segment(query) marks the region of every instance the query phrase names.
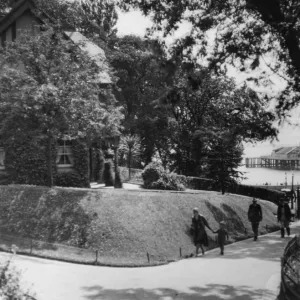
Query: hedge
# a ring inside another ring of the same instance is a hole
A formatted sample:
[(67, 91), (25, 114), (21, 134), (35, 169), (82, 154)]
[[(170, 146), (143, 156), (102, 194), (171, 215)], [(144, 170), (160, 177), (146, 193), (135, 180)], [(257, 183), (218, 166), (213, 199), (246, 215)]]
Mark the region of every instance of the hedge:
[[(45, 186), (48, 182), (48, 172), (46, 156), (46, 140), (40, 140), (38, 141), (31, 138), (27, 138), (22, 141), (15, 141), (6, 147), (5, 166), (5, 173), (0, 176), (0, 183), (5, 184), (13, 183), (18, 184), (28, 184)], [(58, 173), (56, 165), (57, 144), (53, 142), (52, 151), (52, 171), (54, 184), (58, 186), (69, 187), (90, 187), (88, 169), (89, 171), (88, 148), (85, 142), (77, 140), (71, 142), (71, 144), (74, 160), (73, 170), (69, 172)]]
[[(239, 184), (235, 184), (227, 187), (226, 191), (229, 193), (243, 195), (269, 201), (278, 204), (279, 199), (285, 194), (279, 191), (261, 187)], [(172, 176), (176, 178), (177, 181), (189, 189), (200, 190), (206, 190), (217, 191), (219, 190), (216, 185), (214, 180), (205, 178), (194, 177), (190, 177), (182, 175), (179, 175), (172, 173)]]

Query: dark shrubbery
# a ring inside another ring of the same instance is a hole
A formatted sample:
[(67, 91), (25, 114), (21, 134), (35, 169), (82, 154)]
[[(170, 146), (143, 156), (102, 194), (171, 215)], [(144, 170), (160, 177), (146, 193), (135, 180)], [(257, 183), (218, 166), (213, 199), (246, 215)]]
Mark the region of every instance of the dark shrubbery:
[(109, 162), (105, 162), (104, 167), (103, 177), (105, 185), (106, 186), (114, 186), (114, 183), (112, 169), (112, 165), (111, 161), (107, 161)]
[(83, 184), (82, 177), (75, 171), (71, 171), (69, 172), (57, 173), (57, 174), (55, 178), (55, 184), (56, 186), (67, 187), (87, 187)]
[(253, 186), (238, 184), (237, 184), (229, 187), (228, 186), (227, 192), (251, 197), (255, 197), (260, 199), (267, 200), (276, 204), (278, 204), (279, 198), (285, 195), (284, 194), (283, 192), (282, 192), (265, 188)]
[[(47, 173), (47, 163), (45, 153), (46, 141), (42, 140), (38, 141), (31, 138), (27, 138), (22, 141), (15, 141), (9, 145), (6, 149), (5, 163), (5, 170), (8, 175), (9, 183), (25, 184), (40, 185), (47, 185), (48, 178)], [(55, 161), (56, 157), (56, 149), (53, 143), (52, 154), (53, 159), (52, 164), (53, 168), (52, 171), (54, 177), (56, 173), (56, 165)]]
[(185, 189), (184, 184), (183, 185), (179, 179), (178, 179), (176, 174), (171, 174), (166, 172), (162, 166), (158, 163), (154, 162), (147, 165), (142, 174), (142, 176), (144, 183), (144, 187), (148, 189), (167, 190), (176, 190), (181, 191)]

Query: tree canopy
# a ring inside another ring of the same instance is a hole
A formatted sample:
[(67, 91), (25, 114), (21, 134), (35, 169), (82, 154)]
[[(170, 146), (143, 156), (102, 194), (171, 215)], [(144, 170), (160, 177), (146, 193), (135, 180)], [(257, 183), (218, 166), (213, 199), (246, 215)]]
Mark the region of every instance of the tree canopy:
[[(6, 47), (0, 49), (3, 70), (0, 77), (0, 132), (2, 139), (6, 139), (7, 144), (13, 139), (20, 139), (31, 134), (34, 138), (48, 138), (50, 142), (60, 137), (81, 138), (89, 141), (98, 136), (104, 135), (113, 135), (118, 133), (121, 116), (120, 110), (114, 106), (114, 98), (110, 91), (99, 87), (98, 75), (100, 70), (78, 46), (67, 40), (63, 34), (52, 28), (50, 28), (35, 36), (24, 34), (13, 43), (7, 43)], [(103, 96), (107, 101), (100, 101), (99, 95)]]
[(106, 39), (107, 37), (116, 33), (115, 27), (118, 17), (115, 4), (112, 0), (89, 0), (81, 1), (59, 0), (35, 0), (38, 12), (45, 13), (51, 18), (51, 21), (65, 28), (70, 28), (79, 31), (87, 37), (93, 40), (96, 39)]
[[(270, 69), (284, 79), (287, 85), (278, 97), (278, 111), (282, 116), (290, 109), (299, 104), (300, 84), (300, 2), (296, 0), (206, 0), (193, 1), (187, 0), (182, 1), (172, 0), (124, 0), (120, 5), (127, 10), (133, 7), (141, 9), (145, 15), (151, 15), (154, 22), (153, 31), (160, 31), (166, 36), (174, 32), (184, 20), (192, 24), (190, 34), (176, 43), (175, 52), (180, 53), (186, 59), (191, 59), (194, 50), (198, 51), (196, 56), (204, 56), (208, 58), (210, 68), (218, 72), (224, 69), (225, 64), (232, 64), (242, 71), (249, 72), (259, 68), (265, 60)], [(266, 74), (263, 70), (258, 78), (249, 75), (249, 79), (260, 83)], [(211, 39), (212, 34), (215, 38), (212, 46)]]

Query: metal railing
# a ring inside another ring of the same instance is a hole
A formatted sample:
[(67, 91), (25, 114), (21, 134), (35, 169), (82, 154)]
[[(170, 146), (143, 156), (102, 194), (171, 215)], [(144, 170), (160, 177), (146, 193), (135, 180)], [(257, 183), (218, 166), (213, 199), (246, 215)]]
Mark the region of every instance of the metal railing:
[(281, 281), (280, 294), (279, 299), (286, 300), (293, 300), (300, 299), (300, 236), (296, 236), (291, 240), (289, 241), (285, 248), (283, 256), (281, 260)]

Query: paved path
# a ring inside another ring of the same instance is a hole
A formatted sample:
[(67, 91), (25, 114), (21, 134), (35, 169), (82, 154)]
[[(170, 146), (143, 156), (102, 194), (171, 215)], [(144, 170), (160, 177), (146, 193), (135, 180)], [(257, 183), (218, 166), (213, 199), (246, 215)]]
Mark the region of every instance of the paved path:
[[(24, 284), (34, 283), (32, 290), (36, 292), (37, 300), (93, 300), (97, 299), (106, 300), (157, 300), (218, 300), (222, 299), (239, 300), (275, 300), (278, 293), (280, 281), (280, 259), (285, 245), (290, 238), (281, 239), (278, 233), (261, 236), (256, 243), (251, 239), (226, 246), (224, 256), (219, 256), (219, 250), (215, 249), (209, 252), (203, 257), (188, 259), (158, 267), (138, 268), (115, 268), (88, 266), (64, 263), (20, 256), (13, 257), (13, 262), (23, 272)], [(300, 233), (300, 223), (298, 222), (292, 230), (293, 236)], [(1, 253), (0, 257), (2, 261), (10, 255)]]

